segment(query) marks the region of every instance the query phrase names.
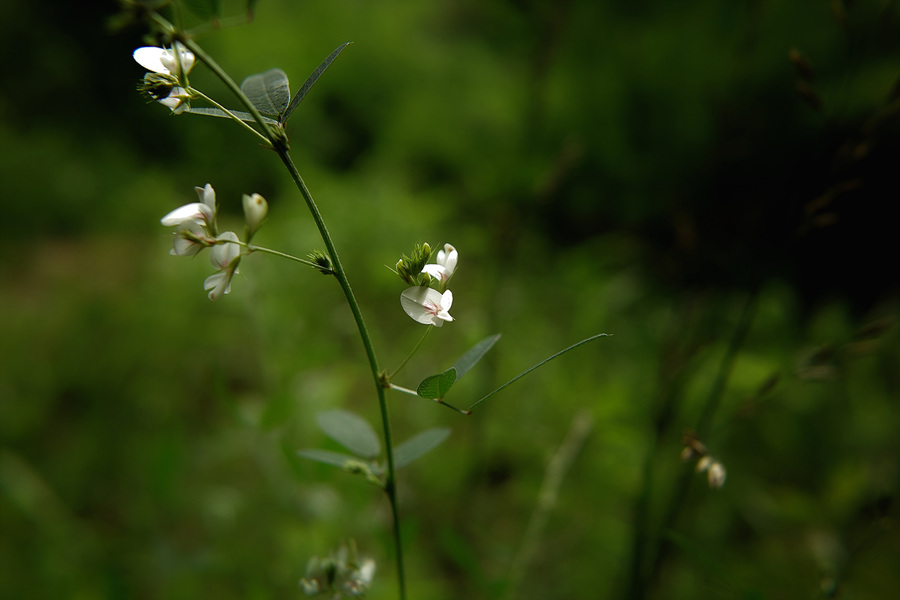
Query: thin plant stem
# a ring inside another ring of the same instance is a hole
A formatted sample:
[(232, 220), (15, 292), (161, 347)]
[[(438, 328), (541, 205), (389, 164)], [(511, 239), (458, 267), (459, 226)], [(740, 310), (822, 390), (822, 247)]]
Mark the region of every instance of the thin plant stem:
[(265, 253), (294, 261), (317, 269), (321, 269), (320, 265), (310, 261), (285, 253), (272, 249), (240, 241), (228, 240), (221, 240), (220, 243), (228, 243), (237, 245), (245, 248), (250, 252), (258, 252)]
[[(393, 390), (394, 390), (421, 398), (423, 398), (416, 391), (389, 382), (388, 387)], [(471, 415), (471, 411), (460, 409), (443, 401), (441, 398), (434, 398), (433, 401), (454, 411), (467, 416)]]
[[(387, 459), (387, 471), (384, 488), (390, 503), (393, 520), (393, 533), (396, 555), (398, 584), (401, 600), (406, 599), (404, 567), (391, 429), (385, 391), (386, 386), (368, 330), (331, 236), (313, 198), (289, 154), (285, 144), (280, 144), (275, 138), (259, 112), (228, 74), (192, 39), (179, 36), (179, 40), (222, 81), (236, 95), (265, 133), (271, 147), (275, 149), (299, 190), (318, 229), (332, 262), (332, 270), (344, 294), (354, 318), (367, 356), (375, 385), (380, 408)], [(174, 36), (176, 32), (169, 22), (154, 12), (154, 18)]]
[(385, 392), (385, 380), (377, 361), (377, 356), (359, 306), (351, 287), (333, 241), (315, 202), (286, 149), (276, 146), (279, 156), (286, 167), (304, 199), (317, 227), (333, 264), (332, 268), (351, 310), (369, 361), (378, 397), (382, 420), (383, 432), (387, 458), (387, 471), (384, 488), (388, 496), (392, 512), (394, 541), (396, 552), (397, 575), (401, 600), (406, 599), (404, 568), (398, 504), (391, 428)]
[(415, 354), (420, 348), (429, 334), (433, 328), (430, 324), (426, 329), (423, 335), (419, 341), (398, 367), (393, 370), (388, 377), (388, 380), (392, 379), (408, 362)]
[(270, 140), (249, 125), (234, 114), (228, 109), (223, 106), (210, 97), (204, 94), (195, 88), (190, 87), (189, 90), (192, 94), (195, 94), (208, 102), (225, 113), (240, 125), (259, 138), (267, 145), (270, 145)]

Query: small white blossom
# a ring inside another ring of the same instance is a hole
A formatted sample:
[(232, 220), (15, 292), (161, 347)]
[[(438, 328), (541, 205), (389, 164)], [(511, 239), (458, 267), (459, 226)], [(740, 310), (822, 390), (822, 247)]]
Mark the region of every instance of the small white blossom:
[(204, 283), (204, 290), (209, 291), (209, 300), (216, 300), (229, 293), (230, 293), (232, 276), (238, 271), (238, 265), (240, 261), (240, 248), (236, 243), (230, 243), (240, 241), (235, 233), (228, 231), (219, 235), (217, 239), (224, 242), (215, 245), (212, 249), (210, 256), (212, 264), (218, 271), (206, 279)]
[(177, 226), (193, 222), (206, 226), (211, 223), (214, 213), (205, 204), (199, 203), (192, 203), (182, 206), (166, 214), (160, 221), (163, 226)]
[(719, 489), (724, 485), (726, 478), (726, 471), (724, 467), (720, 462), (716, 461), (711, 464), (707, 472), (709, 486), (713, 489)]
[(407, 289), (401, 294), (401, 304), (404, 310), (411, 318), (420, 323), (433, 325), (440, 328), (445, 321), (454, 321), (453, 317), (448, 314), (454, 297), (449, 289), (442, 294), (436, 290), (421, 286), (415, 286)]
[(442, 288), (446, 285), (456, 268), (458, 259), (458, 252), (451, 244), (445, 244), (443, 249), (438, 251), (436, 259), (437, 264), (428, 264), (423, 267), (423, 271), (435, 279), (439, 280)]
[(343, 593), (350, 597), (358, 597), (363, 596), (371, 584), (375, 574), (376, 566), (374, 559), (369, 558), (365, 558), (357, 569), (353, 570), (347, 575), (342, 588)]
[(167, 97), (158, 100), (159, 103), (171, 109), (173, 114), (178, 115), (189, 109), (191, 96), (184, 88), (175, 86)]
[(163, 226), (176, 227), (174, 244), (170, 253), (174, 255), (187, 256), (194, 256), (203, 248), (213, 244), (215, 239), (215, 227), (216, 208), (215, 191), (209, 183), (204, 187), (196, 187), (200, 202), (190, 203), (182, 206), (165, 215), (160, 221)]
[(178, 225), (175, 232), (173, 247), (169, 254), (181, 256), (194, 256), (204, 248), (214, 244), (214, 239), (209, 237), (206, 227), (196, 221), (188, 221)]
[[(133, 58), (142, 66), (150, 71), (161, 74), (172, 75), (177, 78), (180, 76), (178, 61), (173, 50), (156, 47), (140, 47), (133, 52)], [(180, 64), (184, 74), (189, 73), (195, 61), (194, 54), (184, 48), (181, 44), (176, 42), (175, 46), (180, 52)]]
[(243, 194), (243, 208), (248, 229), (251, 235), (256, 232), (267, 215), (268, 209), (268, 205), (265, 199), (259, 193), (255, 193), (251, 195)]

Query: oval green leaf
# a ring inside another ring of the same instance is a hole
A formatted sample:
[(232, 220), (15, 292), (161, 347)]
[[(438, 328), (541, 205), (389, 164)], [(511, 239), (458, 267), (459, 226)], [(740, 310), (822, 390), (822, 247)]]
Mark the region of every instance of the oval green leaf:
[(369, 459), (380, 454), (380, 443), (376, 434), (367, 421), (355, 414), (344, 410), (334, 410), (326, 412), (319, 413), (316, 418), (318, 424), (324, 433), (358, 456)]
[(249, 76), (241, 83), (241, 90), (251, 102), (261, 113), (278, 119), (286, 109), (290, 100), (290, 94), (288, 77), (281, 69), (275, 68), (259, 74)]
[(450, 369), (440, 374), (433, 375), (428, 377), (421, 382), (417, 388), (417, 394), (421, 397), (434, 400), (439, 400), (443, 398), (455, 382), (457, 378), (456, 369), (451, 367)]
[(394, 448), (394, 464), (395, 468), (399, 468), (408, 464), (420, 457), (440, 444), (449, 436), (451, 430), (448, 428), (433, 428), (420, 433)]

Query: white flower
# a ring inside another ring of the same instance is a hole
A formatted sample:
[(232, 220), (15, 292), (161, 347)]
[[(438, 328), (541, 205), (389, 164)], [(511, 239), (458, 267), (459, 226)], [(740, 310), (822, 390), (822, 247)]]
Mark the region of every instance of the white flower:
[(374, 559), (369, 558), (365, 558), (356, 570), (350, 573), (344, 582), (342, 588), (343, 593), (351, 597), (362, 597), (370, 586), (375, 574), (376, 566)]
[(171, 109), (173, 114), (178, 115), (189, 109), (191, 96), (183, 87), (173, 87), (168, 96), (158, 100), (159, 103)]
[(726, 471), (724, 467), (720, 462), (717, 461), (712, 463), (709, 467), (707, 475), (708, 475), (708, 482), (711, 489), (719, 489), (724, 485), (726, 478)]
[(178, 225), (175, 232), (175, 236), (172, 249), (169, 254), (181, 256), (194, 256), (207, 246), (212, 245), (213, 239), (209, 238), (207, 229), (201, 224), (195, 221), (188, 221)]
[(265, 199), (259, 193), (255, 193), (251, 195), (243, 194), (243, 206), (246, 222), (251, 235), (256, 232), (267, 215), (268, 205)]
[(174, 244), (170, 253), (174, 255), (187, 256), (194, 256), (203, 248), (213, 244), (215, 240), (215, 228), (216, 206), (215, 191), (209, 183), (204, 187), (195, 187), (199, 197), (200, 202), (190, 203), (182, 206), (165, 215), (160, 221), (163, 226), (176, 227)]
[(437, 264), (428, 264), (423, 267), (423, 271), (435, 279), (439, 280), (442, 288), (446, 285), (456, 268), (458, 259), (458, 252), (451, 244), (445, 244), (443, 249), (438, 251), (437, 258)]
[(214, 245), (210, 255), (211, 261), (218, 272), (208, 277), (204, 283), (204, 290), (209, 291), (210, 300), (216, 300), (229, 293), (233, 276), (238, 270), (238, 265), (240, 261), (240, 248), (236, 243), (230, 243), (240, 241), (235, 233), (228, 231), (219, 235), (217, 239), (226, 242)]
[(195, 190), (198, 194), (200, 202), (191, 203), (180, 207), (170, 212), (161, 219), (161, 224), (165, 226), (176, 226), (191, 222), (196, 222), (210, 228), (214, 222), (216, 211), (216, 206), (215, 191), (209, 183), (204, 187), (195, 187)]
[(445, 321), (454, 321), (453, 317), (448, 313), (453, 301), (452, 291), (447, 290), (442, 294), (436, 290), (421, 286), (415, 286), (407, 289), (401, 294), (401, 304), (405, 312), (416, 321), (423, 324), (431, 324), (437, 327), (441, 327)]
[[(133, 58), (142, 66), (152, 72), (180, 77), (178, 61), (173, 50), (156, 47), (140, 47), (133, 52)], [(176, 42), (175, 46), (179, 51), (181, 68), (184, 74), (189, 73), (195, 61), (194, 55), (180, 44)]]

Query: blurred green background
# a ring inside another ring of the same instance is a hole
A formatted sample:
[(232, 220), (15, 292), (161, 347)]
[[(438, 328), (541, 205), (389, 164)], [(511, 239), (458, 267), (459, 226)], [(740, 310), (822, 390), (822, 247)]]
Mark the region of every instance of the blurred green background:
[[(390, 396), (395, 436), (401, 441), (428, 427), (450, 426), (454, 433), (442, 446), (399, 473), (410, 598), (873, 598), (900, 586), (896, 505), (900, 456), (898, 294), (900, 167), (900, 18), (896, 1), (674, 2), (491, 0), (260, 0), (254, 22), (197, 38), (236, 79), (277, 66), (289, 73), (294, 90), (339, 43), (353, 41), (289, 121), (293, 155), (331, 229), (386, 367), (397, 365), (423, 332), (399, 308), (400, 281), (387, 269), (416, 242), (453, 243), (460, 252), (452, 323), (435, 332), (396, 383), (413, 387), (488, 334), (503, 332), (499, 345), (447, 398), (463, 407), (540, 359), (596, 332), (613, 334), (554, 361), (464, 417), (410, 396)], [(378, 423), (376, 397), (352, 320), (334, 281), (290, 263), (257, 254), (244, 261), (230, 295), (212, 304), (202, 291), (208, 260), (171, 257), (161, 215), (195, 198), (192, 186), (212, 183), (218, 193), (223, 228), (240, 228), (240, 194), (258, 191), (270, 201), (270, 215), (256, 242), (302, 256), (322, 243), (277, 157), (228, 121), (169, 113), (133, 91), (144, 70), (130, 59), (144, 32), (138, 27), (109, 30), (116, 3), (39, 1), (0, 4), (0, 42), (7, 60), (0, 97), (3, 203), (0, 243), (0, 586), (1, 598), (295, 598), (308, 557), (325, 554), (351, 536), (379, 564), (371, 599), (396, 598), (388, 505), (378, 490), (347, 473), (296, 458), (297, 448), (339, 448), (315, 427), (315, 413), (343, 406)], [(714, 490), (680, 458), (683, 433), (693, 429), (729, 472), (723, 489)], [(534, 520), (540, 490), (561, 446), (570, 453), (552, 503)], [(232, 107), (236, 104), (201, 65), (191, 83)], [(241, 2), (225, 3), (225, 15), (240, 15)]]

